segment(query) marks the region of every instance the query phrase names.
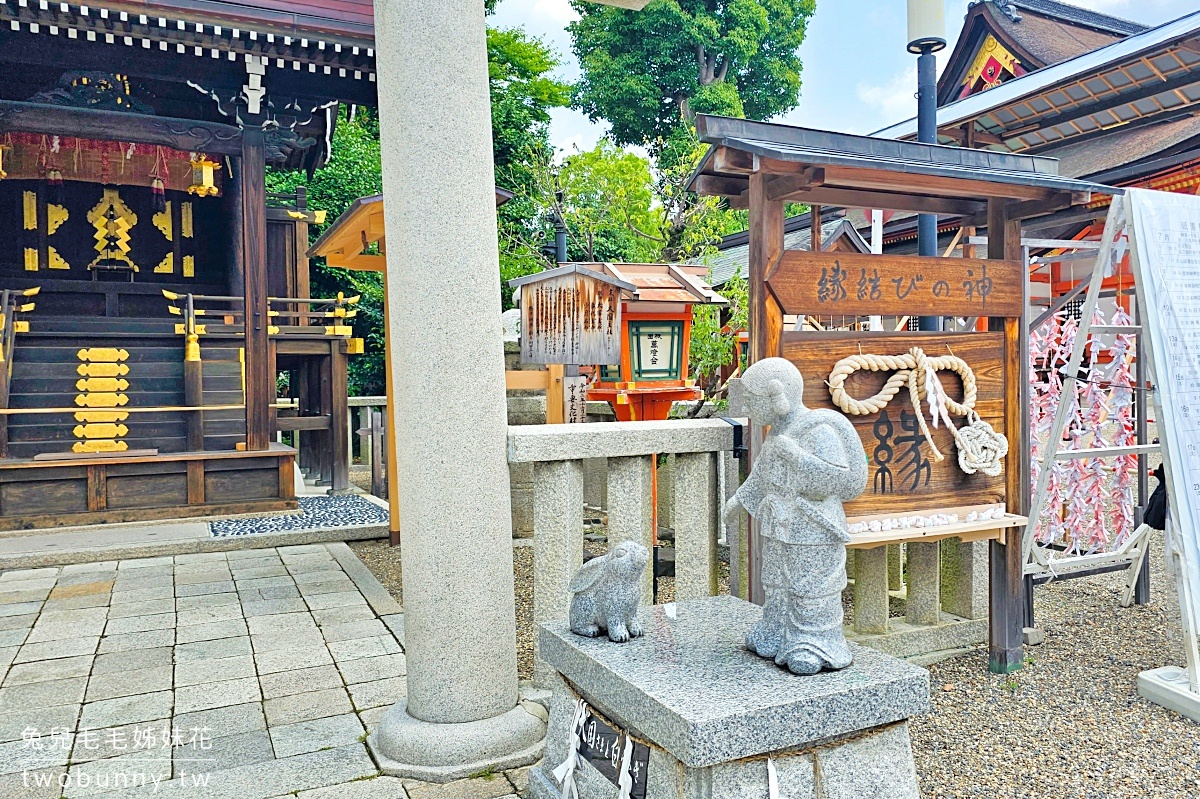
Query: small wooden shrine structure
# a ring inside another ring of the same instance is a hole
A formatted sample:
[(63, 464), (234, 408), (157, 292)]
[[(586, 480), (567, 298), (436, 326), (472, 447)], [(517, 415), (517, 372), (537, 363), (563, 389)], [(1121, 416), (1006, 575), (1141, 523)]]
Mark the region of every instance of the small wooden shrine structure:
[(665, 420), (675, 401), (696, 401), (704, 396), (688, 373), (693, 306), (699, 304), (727, 305), (727, 301), (708, 286), (705, 267), (671, 264), (616, 264), (604, 262), (571, 264), (509, 281), (509, 285), (520, 290), (522, 358), (524, 362), (594, 366), (598, 368), (586, 391), (586, 400), (609, 402), (619, 421)]
[[(727, 197), (732, 205), (749, 209), (750, 261), (750, 361), (782, 356), (796, 363), (805, 378), (806, 405), (847, 411), (849, 399), (883, 398), (879, 407), (858, 407), (850, 417), (861, 435), (870, 465), (871, 482), (865, 495), (848, 505), (853, 547), (871, 550), (889, 543), (933, 544), (945, 538), (990, 540), (990, 668), (1005, 673), (1022, 667), (1023, 588), (1021, 535), (1029, 502), (1027, 276), (1018, 257), (1022, 220), (1087, 203), (1112, 188), (1057, 176), (1054, 160), (852, 136), (743, 120), (699, 116), (699, 137), (711, 146), (691, 181), (695, 191)], [(788, 202), (961, 215), (986, 224), (991, 232), (989, 260), (789, 251), (784, 249), (784, 205)], [(920, 401), (936, 383), (950, 409), (963, 406), (1008, 439), (1007, 453), (995, 469), (968, 474), (954, 456), (962, 418), (952, 418), (940, 427), (926, 423)], [(986, 332), (931, 332), (787, 331), (783, 315), (830, 315), (942, 315), (987, 319)], [(921, 623), (940, 624), (936, 548), (932, 558), (923, 558), (925, 598), (910, 594), (909, 601), (932, 609)], [(863, 356), (893, 358), (852, 367), (837, 405), (829, 384), (836, 368)], [(911, 374), (927, 381), (886, 397), (885, 383)], [(751, 536), (750, 583), (758, 585), (757, 544)], [(882, 623), (887, 624), (885, 592)]]
[[(322, 217), (308, 208), (302, 192), (287, 197), (266, 195), (265, 166), (313, 169), (325, 164), (339, 102), (375, 104), (370, 3), (346, 2), (333, 9), (301, 0), (284, 13), (252, 1), (214, 5), (172, 0), (141, 8), (103, 0), (97, 4), (0, 2), (0, 64), (8, 78), (0, 88), (0, 229), (8, 246), (0, 249), (4, 372), (0, 372), (0, 528), (34, 527), (294, 508), (294, 450), (276, 442), (279, 431), (303, 430), (312, 447), (304, 467), (334, 492), (346, 490), (346, 358), (361, 348), (349, 333), (355, 298), (311, 298), (306, 257), (308, 226)], [(276, 396), (287, 372), (287, 402)]]

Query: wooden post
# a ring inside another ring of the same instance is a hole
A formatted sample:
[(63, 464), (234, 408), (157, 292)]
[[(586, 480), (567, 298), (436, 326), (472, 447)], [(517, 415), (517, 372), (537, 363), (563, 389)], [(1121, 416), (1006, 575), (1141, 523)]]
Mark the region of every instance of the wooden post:
[(330, 416), (330, 430), (331, 485), (328, 494), (335, 495), (350, 493), (348, 451), (350, 439), (348, 433), (349, 414), (348, 410), (348, 385), (346, 343), (341, 340), (331, 341), (330, 369), (331, 403), (328, 412)]
[(274, 396), (273, 378), (268, 349), (268, 296), (266, 250), (265, 187), (265, 150), (264, 133), (260, 128), (248, 127), (243, 131), (242, 144), (240, 195), (244, 278), (246, 379), (246, 451), (264, 451), (270, 447), (270, 409)]
[[(1021, 528), (1009, 529), (1004, 544), (994, 540), (989, 543), (989, 670), (995, 673), (1009, 673), (1023, 667), (1024, 588)], [(1007, 510), (1011, 513), (1025, 515), (1029, 509), (1029, 449), (1024, 439), (1029, 423), (1028, 379), (1025, 368), (1028, 361), (1028, 333), (1024, 317), (989, 320), (990, 329), (1005, 332), (1005, 386), (1006, 426), (1013, 438), (1005, 462), (1005, 485)], [(1008, 201), (992, 199), (988, 204), (989, 259), (1017, 259), (1021, 251), (1021, 221), (1008, 218)], [(1028, 305), (1028, 274), (1022, 276), (1022, 308)]]
[(810, 206), (810, 250), (813, 252), (821, 252), (823, 249), (823, 241), (822, 218), (821, 207), (817, 205)]
[(319, 356), (319, 390), (320, 414), (330, 419), (329, 427), (320, 431), (320, 443), (317, 457), (319, 464), (319, 477), (316, 485), (333, 486), (334, 463), (340, 461), (343, 456), (344, 448), (340, 451), (334, 447), (334, 430), (337, 426), (332, 413), (335, 394), (333, 376), (332, 355)]
[[(766, 277), (784, 251), (784, 203), (767, 197), (767, 175), (756, 173), (749, 177), (749, 252), (748, 287), (749, 365), (765, 358), (781, 355), (783, 317), (782, 310), (766, 285)], [(761, 580), (761, 544), (757, 522), (751, 518), (747, 533), (747, 581), (750, 601), (760, 604), (765, 601)], [(762, 427), (753, 426), (750, 438), (750, 462), (762, 444)]]
[(546, 395), (546, 424), (560, 424), (565, 423), (564, 379), (565, 367), (561, 364), (548, 364), (547, 369), (548, 373)]
[(767, 175), (756, 173), (750, 175), (749, 206), (749, 300), (750, 364), (765, 358), (780, 355), (783, 319), (780, 307), (766, 286), (765, 278), (784, 250), (784, 202), (768, 199), (766, 191)]
[[(9, 405), (10, 381), (9, 360), (12, 355), (12, 350), (7, 343), (15, 337), (15, 312), (16, 303), (11, 304), (12, 310), (10, 310), (10, 290), (4, 290), (0, 295), (0, 318), (4, 323), (4, 329), (0, 333), (0, 409), (7, 409)], [(8, 426), (8, 414), (0, 415), (0, 458), (8, 458), (9, 433)]]
[[(190, 407), (197, 408), (203, 405), (203, 388), (202, 365), (198, 336), (193, 332), (189, 332), (185, 334), (184, 385), (184, 404)], [(204, 451), (203, 411), (196, 410), (187, 412), (187, 449), (193, 452)], [(189, 316), (188, 325), (194, 324), (194, 317)]]

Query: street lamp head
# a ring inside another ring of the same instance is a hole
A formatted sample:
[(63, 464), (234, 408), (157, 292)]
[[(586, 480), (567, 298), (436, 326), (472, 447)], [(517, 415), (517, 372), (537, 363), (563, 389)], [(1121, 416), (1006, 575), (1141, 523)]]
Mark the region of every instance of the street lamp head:
[(588, 0), (591, 2), (598, 4), (613, 6), (625, 9), (637, 11), (642, 9), (648, 4), (649, 0)]
[(947, 44), (945, 37), (945, 9), (943, 0), (908, 0), (907, 6), (908, 14), (908, 51), (916, 54), (936, 52), (945, 48)]

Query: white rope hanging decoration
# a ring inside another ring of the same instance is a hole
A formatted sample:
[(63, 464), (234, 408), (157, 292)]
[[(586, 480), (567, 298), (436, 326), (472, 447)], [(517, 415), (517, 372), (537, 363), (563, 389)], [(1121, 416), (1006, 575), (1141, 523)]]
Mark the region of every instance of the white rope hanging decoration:
[[(839, 360), (830, 375), (828, 384), (833, 403), (847, 414), (860, 416), (878, 413), (906, 386), (922, 433), (938, 463), (945, 459), (933, 441), (920, 401), (926, 400), (932, 425), (936, 429), (942, 419), (957, 443), (959, 466), (966, 475), (980, 472), (995, 477), (1002, 472), (1002, 461), (1009, 448), (1008, 440), (974, 411), (977, 395), (976, 378), (970, 366), (962, 359), (952, 355), (930, 358), (918, 347), (913, 347), (907, 354), (893, 356), (860, 353)], [(845, 388), (846, 381), (854, 372), (861, 371), (894, 371), (878, 393), (864, 400), (853, 398)], [(961, 403), (950, 399), (936, 375), (937, 371), (952, 371), (961, 377), (964, 391)], [(952, 422), (951, 415), (965, 417), (966, 425), (959, 431)]]

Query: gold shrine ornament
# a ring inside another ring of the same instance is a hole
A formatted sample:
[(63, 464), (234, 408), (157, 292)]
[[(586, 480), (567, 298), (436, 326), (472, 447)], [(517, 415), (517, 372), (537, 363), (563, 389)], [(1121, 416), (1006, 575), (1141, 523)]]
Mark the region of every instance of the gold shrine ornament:
[(131, 248), (131, 231), (138, 221), (138, 217), (123, 200), (116, 189), (105, 187), (99, 203), (88, 212), (87, 218), (94, 230), (95, 250), (98, 254), (95, 260), (89, 265), (89, 269), (101, 264), (108, 265), (123, 264), (136, 273), (139, 269), (129, 256)]
[(215, 170), (219, 169), (220, 165), (203, 154), (199, 154), (191, 160), (192, 174), (191, 183), (187, 189), (188, 193), (203, 197), (214, 196), (218, 194), (218, 190), (215, 184)]
[(1006, 49), (993, 35), (989, 34), (982, 44), (969, 70), (960, 84), (967, 91), (974, 87), (977, 81), (983, 80), (983, 90), (994, 88), (1004, 80), (1005, 73), (1013, 77), (1020, 77), (1021, 72), (1018, 58)]

